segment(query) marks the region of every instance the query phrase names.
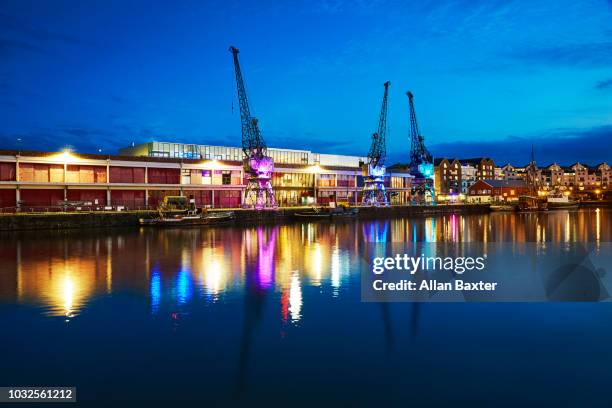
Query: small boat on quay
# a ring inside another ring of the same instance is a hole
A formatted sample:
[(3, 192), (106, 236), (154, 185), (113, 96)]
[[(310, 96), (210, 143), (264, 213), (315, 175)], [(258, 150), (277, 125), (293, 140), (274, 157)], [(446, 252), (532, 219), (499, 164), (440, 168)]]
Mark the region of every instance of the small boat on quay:
[(334, 208), (328, 207), (330, 208), (313, 207), (311, 210), (295, 213), (295, 216), (299, 218), (316, 219), (325, 219), (348, 218), (355, 217), (358, 213), (358, 208), (349, 208), (341, 206), (341, 207)]
[(495, 204), (491, 204), (490, 207), (491, 211), (496, 211), (496, 212), (500, 211), (505, 211), (509, 212), (516, 211), (517, 207), (517, 205), (516, 204), (502, 203), (499, 203)]
[(579, 206), (579, 202), (574, 200), (570, 200), (568, 196), (561, 194), (556, 194), (548, 196), (547, 200), (548, 208), (552, 210), (555, 209), (577, 209)]
[(520, 212), (548, 211), (548, 202), (539, 197), (533, 196), (520, 196), (519, 201), (515, 209)]
[(193, 212), (189, 212), (185, 214), (178, 214), (171, 216), (167, 216), (162, 214), (158, 217), (154, 218), (141, 218), (139, 221), (140, 225), (147, 226), (165, 227), (186, 226), (198, 226), (221, 225), (233, 221), (235, 217), (234, 212), (230, 211), (226, 212), (213, 212), (202, 214), (198, 214)]

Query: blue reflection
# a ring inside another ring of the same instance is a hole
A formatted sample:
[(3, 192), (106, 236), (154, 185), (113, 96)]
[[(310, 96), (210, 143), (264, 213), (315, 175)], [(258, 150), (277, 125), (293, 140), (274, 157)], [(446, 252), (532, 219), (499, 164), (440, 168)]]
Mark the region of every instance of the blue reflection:
[(384, 222), (381, 227), (379, 223), (375, 223), (371, 223), (367, 229), (366, 229), (365, 225), (363, 229), (364, 231), (364, 238), (366, 242), (383, 243), (387, 241), (387, 233), (389, 224), (388, 222)]
[(191, 272), (188, 268), (184, 268), (179, 271), (176, 282), (176, 290), (177, 300), (179, 304), (183, 304), (187, 302), (191, 299), (193, 290), (191, 279)]
[(159, 311), (159, 307), (161, 298), (161, 278), (159, 268), (156, 264), (151, 273), (150, 284), (151, 309), (151, 313), (155, 314)]

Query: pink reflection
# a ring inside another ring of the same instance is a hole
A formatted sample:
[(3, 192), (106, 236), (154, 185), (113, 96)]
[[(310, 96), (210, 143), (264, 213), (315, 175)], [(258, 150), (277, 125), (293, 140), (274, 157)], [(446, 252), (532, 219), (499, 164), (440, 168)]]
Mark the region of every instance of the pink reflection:
[(275, 227), (271, 232), (270, 236), (266, 239), (263, 228), (261, 227), (257, 229), (258, 245), (258, 261), (257, 276), (258, 286), (261, 288), (266, 289), (272, 286), (274, 278), (274, 257), (275, 243), (278, 227)]

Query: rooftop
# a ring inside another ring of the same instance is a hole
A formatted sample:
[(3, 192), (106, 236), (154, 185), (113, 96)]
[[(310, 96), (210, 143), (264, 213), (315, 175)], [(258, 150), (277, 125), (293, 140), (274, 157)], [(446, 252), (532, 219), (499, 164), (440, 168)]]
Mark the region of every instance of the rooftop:
[(522, 180), (502, 180), (486, 179), (481, 181), (489, 185), (494, 188), (511, 187), (519, 188), (522, 187), (527, 187), (527, 184)]

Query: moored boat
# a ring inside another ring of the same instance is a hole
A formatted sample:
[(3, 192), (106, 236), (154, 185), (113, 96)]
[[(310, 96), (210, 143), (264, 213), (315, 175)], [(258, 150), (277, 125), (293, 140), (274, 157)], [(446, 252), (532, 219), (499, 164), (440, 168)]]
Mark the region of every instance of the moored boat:
[(574, 209), (579, 207), (579, 202), (574, 200), (570, 200), (568, 196), (561, 194), (557, 194), (548, 197), (547, 199), (548, 209)]
[(355, 217), (358, 213), (358, 208), (348, 208), (344, 207), (332, 208), (321, 208), (313, 207), (313, 209), (301, 212), (295, 213), (295, 216), (300, 218), (317, 219), (342, 218), (346, 218)]
[(549, 210), (548, 209), (547, 201), (546, 201), (539, 197), (533, 196), (520, 196), (519, 201), (517, 205), (516, 210), (520, 212), (545, 211)]
[(194, 226), (217, 225), (226, 223), (232, 221), (235, 217), (234, 212), (230, 211), (228, 212), (214, 212), (203, 214), (193, 214), (195, 213), (180, 214), (172, 216), (162, 216), (155, 218), (146, 219), (146, 218), (139, 219), (140, 225), (147, 226), (167, 227), (180, 226)]
[(505, 204), (499, 203), (501, 204), (491, 204), (490, 207), (491, 211), (516, 211), (517, 204)]

